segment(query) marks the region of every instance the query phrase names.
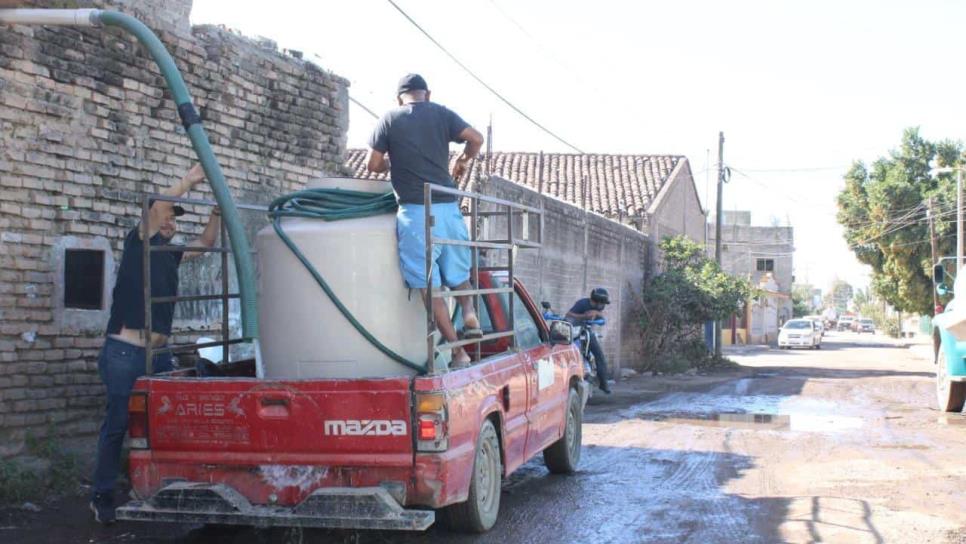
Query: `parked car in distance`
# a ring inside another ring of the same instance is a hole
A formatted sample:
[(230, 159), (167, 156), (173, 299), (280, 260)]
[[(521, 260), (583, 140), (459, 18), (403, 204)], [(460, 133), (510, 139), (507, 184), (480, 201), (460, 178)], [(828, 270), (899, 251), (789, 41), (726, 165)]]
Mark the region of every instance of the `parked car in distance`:
[(802, 319), (807, 319), (812, 321), (818, 328), (820, 337), (824, 337), (825, 331), (826, 329), (824, 320), (821, 316), (815, 315), (806, 316)]
[(837, 323), (837, 330), (842, 331), (847, 330), (851, 330), (854, 320), (854, 316), (841, 316)]
[(857, 329), (859, 333), (867, 332), (875, 334), (875, 326), (873, 320), (869, 318), (861, 318), (858, 322), (858, 329)]
[(785, 323), (779, 333), (778, 340), (779, 349), (790, 349), (794, 347), (807, 347), (813, 349), (820, 349), (821, 345), (821, 335), (817, 324), (811, 320), (807, 319), (792, 319)]

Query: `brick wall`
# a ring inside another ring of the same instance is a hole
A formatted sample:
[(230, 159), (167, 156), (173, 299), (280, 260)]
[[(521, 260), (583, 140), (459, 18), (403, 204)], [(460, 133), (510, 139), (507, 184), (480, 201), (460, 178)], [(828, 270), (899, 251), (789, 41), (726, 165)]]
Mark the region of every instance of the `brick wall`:
[[(95, 370), (122, 238), (136, 224), (142, 195), (163, 190), (191, 166), (194, 156), (158, 71), (134, 39), (119, 30), (24, 27), (0, 28), (0, 457), (20, 453), (28, 432), (41, 435), (53, 424), (66, 435), (81, 436), (97, 431), (104, 391)], [(318, 174), (341, 172), (347, 122), (347, 81), (276, 49), (272, 43), (251, 40), (216, 27), (189, 27), (190, 0), (70, 2), (70, 7), (106, 7), (137, 15), (157, 32), (177, 61), (202, 116), (236, 200), (265, 203), (270, 197), (296, 189)], [(105, 292), (101, 311), (63, 309), (63, 257), (65, 248), (107, 249)], [(201, 284), (214, 283), (219, 273), (212, 256), (192, 264), (205, 275), (182, 270), (183, 292), (203, 290)], [(192, 208), (179, 224), (186, 237), (200, 232), (206, 211)], [(211, 315), (208, 307), (179, 310), (179, 319), (191, 321)], [(206, 188), (190, 196), (211, 198)], [(184, 284), (192, 277), (200, 277), (199, 285)]]
[[(608, 323), (603, 329), (605, 353), (614, 372), (621, 367), (635, 367), (640, 359), (640, 345), (633, 340), (641, 335), (635, 313), (647, 267), (649, 240), (645, 235), (634, 229), (562, 201), (501, 178), (491, 177), (475, 187), (480, 193), (544, 209), (544, 239), (541, 249), (520, 249), (514, 264), (514, 272), (525, 284), (537, 302), (548, 301), (560, 313), (565, 313), (577, 299), (587, 297), (591, 289), (598, 286), (605, 287), (611, 294), (612, 304), (606, 312)], [(495, 232), (504, 232), (501, 225)]]

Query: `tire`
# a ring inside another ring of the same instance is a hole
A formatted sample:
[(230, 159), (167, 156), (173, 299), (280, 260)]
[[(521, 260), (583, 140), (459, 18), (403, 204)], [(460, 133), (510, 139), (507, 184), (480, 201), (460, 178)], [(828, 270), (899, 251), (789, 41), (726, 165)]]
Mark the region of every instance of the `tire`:
[(469, 495), (466, 501), (446, 507), (444, 511), (449, 526), (453, 531), (472, 533), (483, 533), (492, 528), (498, 518), (502, 478), (502, 466), (499, 440), (492, 422), (486, 419), (481, 427), (478, 439), (470, 483)]
[(966, 383), (962, 382), (955, 382), (951, 381), (947, 371), (947, 363), (944, 351), (940, 348), (937, 358), (936, 381), (936, 389), (938, 409), (943, 412), (961, 412), (966, 401)]
[(543, 451), (544, 462), (551, 473), (558, 474), (571, 474), (575, 472), (580, 461), (582, 442), (582, 418), (583, 412), (579, 395), (575, 389), (571, 388), (569, 392), (567, 408), (565, 428), (563, 436)]
[(815, 347), (816, 350), (820, 350), (821, 348), (821, 344), (819, 343), (820, 344), (816, 344)]

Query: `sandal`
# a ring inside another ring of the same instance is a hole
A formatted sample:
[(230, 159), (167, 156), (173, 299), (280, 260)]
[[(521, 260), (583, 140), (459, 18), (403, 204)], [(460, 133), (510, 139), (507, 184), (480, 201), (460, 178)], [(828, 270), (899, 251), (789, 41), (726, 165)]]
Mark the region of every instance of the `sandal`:
[[(474, 327), (470, 326), (466, 326), (465, 323), (462, 330), (462, 334), (464, 339), (478, 339), (483, 337), (483, 332), (480, 326), (478, 325)], [(475, 315), (473, 315), (473, 321), (479, 322), (479, 318)]]

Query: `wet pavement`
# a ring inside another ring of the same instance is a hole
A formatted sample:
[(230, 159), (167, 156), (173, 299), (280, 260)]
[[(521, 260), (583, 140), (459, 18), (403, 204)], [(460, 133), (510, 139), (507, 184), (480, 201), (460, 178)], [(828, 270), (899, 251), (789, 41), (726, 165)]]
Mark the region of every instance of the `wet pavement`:
[(456, 535), (437, 525), (425, 533), (223, 530), (127, 523), (103, 530), (89, 521), (81, 500), (64, 501), (39, 513), (0, 519), (0, 542), (329, 542), (362, 543), (401, 542), (559, 543), (692, 542), (903, 542), (966, 543), (966, 415), (938, 413), (933, 407), (933, 363), (885, 339), (848, 333), (828, 333), (822, 351), (742, 350), (732, 357), (743, 365), (743, 370), (729, 374), (689, 377), (636, 377), (621, 384), (614, 398), (598, 399), (587, 410), (580, 472), (571, 476), (550, 476), (539, 458), (519, 469), (504, 482), (500, 518), (494, 530), (484, 535)]

